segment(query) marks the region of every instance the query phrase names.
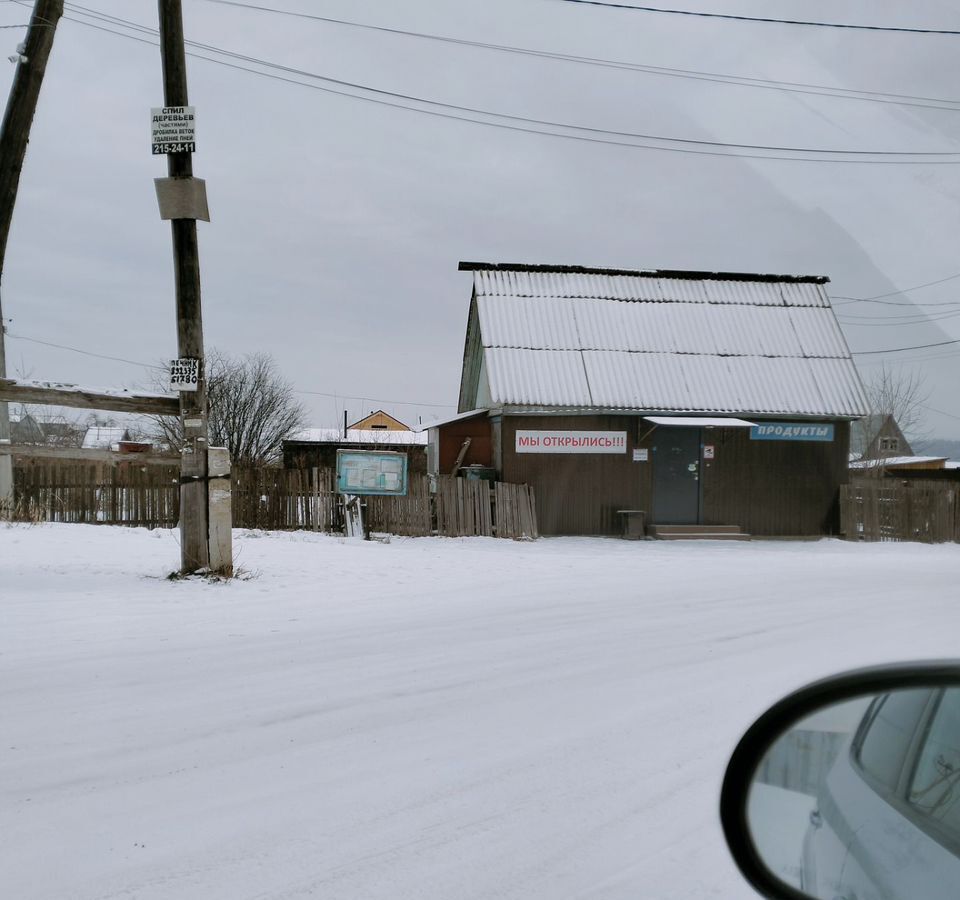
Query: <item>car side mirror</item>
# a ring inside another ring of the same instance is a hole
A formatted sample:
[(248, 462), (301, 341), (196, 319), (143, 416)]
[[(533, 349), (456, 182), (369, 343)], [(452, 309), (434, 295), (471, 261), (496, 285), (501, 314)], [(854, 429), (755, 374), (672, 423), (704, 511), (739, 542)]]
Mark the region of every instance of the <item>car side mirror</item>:
[(734, 750), (726, 771), (721, 792), (720, 817), (727, 844), (742, 874), (763, 897), (803, 900), (956, 900), (960, 883), (960, 661), (936, 661), (864, 669), (821, 680), (799, 690), (775, 704), (750, 727)]

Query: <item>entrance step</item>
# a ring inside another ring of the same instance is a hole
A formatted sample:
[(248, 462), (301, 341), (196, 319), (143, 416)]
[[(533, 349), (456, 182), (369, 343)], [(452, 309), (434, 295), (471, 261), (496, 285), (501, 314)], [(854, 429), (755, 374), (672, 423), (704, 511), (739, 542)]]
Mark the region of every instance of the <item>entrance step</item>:
[(729, 525), (665, 525), (651, 524), (648, 529), (649, 536), (659, 540), (710, 540), (747, 541), (751, 539), (750, 535), (742, 532), (739, 526)]

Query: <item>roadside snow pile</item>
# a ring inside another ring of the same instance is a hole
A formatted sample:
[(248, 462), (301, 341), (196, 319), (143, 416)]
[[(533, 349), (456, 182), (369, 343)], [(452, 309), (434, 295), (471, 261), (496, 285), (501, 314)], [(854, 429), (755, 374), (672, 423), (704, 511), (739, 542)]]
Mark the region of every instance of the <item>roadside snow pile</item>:
[(715, 811), (725, 757), (744, 728), (769, 702), (803, 682), (842, 668), (897, 659), (956, 656), (960, 614), (955, 595), (960, 546), (820, 543), (641, 543), (593, 539), (552, 539), (530, 544), (482, 539), (394, 539), (390, 544), (354, 543), (320, 535), (237, 533), (238, 563), (257, 577), (228, 584), (165, 580), (179, 556), (175, 533), (84, 526), (0, 527), (0, 686), (3, 894), (15, 898), (413, 898), (417, 899), (749, 897), (726, 854)]

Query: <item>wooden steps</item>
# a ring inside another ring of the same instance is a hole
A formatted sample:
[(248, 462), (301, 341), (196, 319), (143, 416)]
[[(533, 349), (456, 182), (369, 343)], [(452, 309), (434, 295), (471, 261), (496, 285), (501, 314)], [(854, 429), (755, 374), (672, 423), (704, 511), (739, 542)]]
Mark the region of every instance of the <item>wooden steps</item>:
[(712, 540), (735, 541), (747, 541), (751, 539), (750, 535), (742, 532), (739, 526), (729, 525), (665, 525), (651, 524), (648, 528), (648, 536), (658, 540)]

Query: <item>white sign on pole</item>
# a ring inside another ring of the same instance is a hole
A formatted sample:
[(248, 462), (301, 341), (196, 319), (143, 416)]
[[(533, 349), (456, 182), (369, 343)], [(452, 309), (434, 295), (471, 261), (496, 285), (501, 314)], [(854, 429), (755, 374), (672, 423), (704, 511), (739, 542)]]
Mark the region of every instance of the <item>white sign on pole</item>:
[(176, 391), (197, 391), (199, 382), (200, 362), (197, 358), (181, 358), (171, 361), (169, 382), (170, 388)]
[(618, 431), (563, 431), (541, 430), (517, 430), (516, 435), (516, 452), (550, 454), (560, 453), (591, 454), (625, 454), (627, 450), (626, 432)]
[(157, 155), (185, 152), (195, 152), (195, 107), (191, 106), (151, 108), (151, 116), (152, 154)]

